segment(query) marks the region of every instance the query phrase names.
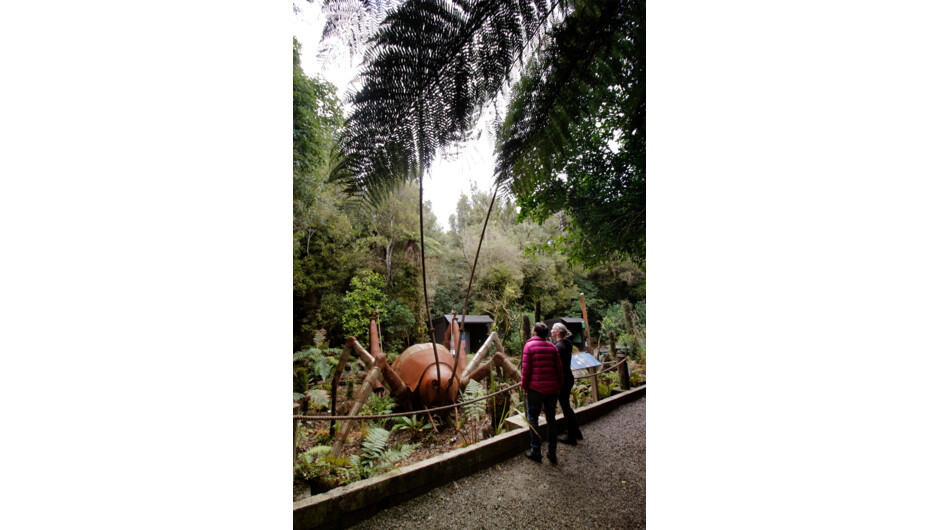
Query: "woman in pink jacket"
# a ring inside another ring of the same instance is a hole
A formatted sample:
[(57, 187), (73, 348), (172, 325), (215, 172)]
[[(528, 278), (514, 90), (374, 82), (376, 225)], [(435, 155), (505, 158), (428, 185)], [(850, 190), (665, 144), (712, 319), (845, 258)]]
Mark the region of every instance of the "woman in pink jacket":
[[(543, 323), (538, 321), (533, 328), (535, 335), (528, 340), (524, 346), (521, 369), (521, 385), (526, 394), (527, 417), (530, 424), (537, 429), (540, 412), (544, 407), (548, 430), (548, 458), (551, 463), (557, 463), (556, 451), (557, 441), (557, 431), (555, 419), (556, 406), (558, 395), (563, 383), (563, 371), (558, 350), (548, 339), (549, 328)], [(531, 449), (526, 451), (526, 457), (541, 463), (541, 440), (536, 432), (530, 430)]]

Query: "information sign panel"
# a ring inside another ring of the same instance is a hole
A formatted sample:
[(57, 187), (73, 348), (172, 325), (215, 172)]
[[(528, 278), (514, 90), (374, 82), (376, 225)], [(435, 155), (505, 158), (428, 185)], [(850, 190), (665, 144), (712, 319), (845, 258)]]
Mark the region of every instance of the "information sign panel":
[(570, 367), (573, 370), (585, 369), (600, 366), (602, 364), (589, 353), (577, 353), (572, 355)]

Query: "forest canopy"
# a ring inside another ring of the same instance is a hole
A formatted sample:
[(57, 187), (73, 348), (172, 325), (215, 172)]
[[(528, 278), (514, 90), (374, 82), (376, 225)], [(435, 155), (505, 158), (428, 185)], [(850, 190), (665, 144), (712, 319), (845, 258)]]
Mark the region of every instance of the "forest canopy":
[[(422, 236), (429, 303), (432, 315), (461, 311), (481, 234), (487, 223), (466, 312), (492, 316), (508, 350), (519, 348), (522, 317), (540, 310), (540, 318), (580, 317), (579, 293), (585, 294), (592, 334), (623, 322), (627, 307), (645, 315), (645, 3), (597, 0), (568, 2), (417, 2), (388, 3), (326, 2), (326, 37), (338, 37), (351, 47), (366, 46), (360, 89), (351, 96), (349, 117), (344, 118), (336, 88), (317, 76), (309, 76), (299, 67), (300, 45), (294, 42), (294, 351), (319, 343), (337, 346), (347, 335), (360, 333), (371, 308), (379, 312), (384, 346), (390, 351), (427, 339), (422, 279)], [(474, 188), (462, 196), (448, 220), (437, 220), (425, 200), (422, 227), (418, 209), (421, 180), (434, 157), (474, 128), (484, 106), (507, 103), (497, 128), (496, 192)]]

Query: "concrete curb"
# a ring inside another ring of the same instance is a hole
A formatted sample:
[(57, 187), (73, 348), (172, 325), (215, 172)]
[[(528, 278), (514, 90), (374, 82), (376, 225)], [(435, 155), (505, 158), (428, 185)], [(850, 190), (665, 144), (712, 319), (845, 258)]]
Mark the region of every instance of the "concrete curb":
[[(293, 508), (293, 529), (341, 528), (347, 527), (372, 515), (379, 510), (401, 503), (439, 486), (468, 475), (518, 454), (529, 447), (529, 438), (526, 422), (518, 415), (507, 419), (508, 431), (496, 436), (464, 448), (459, 449), (364, 480), (338, 488), (295, 502)], [(579, 425), (583, 425), (606, 414), (621, 405), (645, 396), (646, 385), (624, 392), (619, 392), (596, 403), (575, 410)], [(541, 419), (539, 426), (540, 433), (544, 438), (547, 429), (545, 420)], [(559, 414), (555, 419), (563, 421), (563, 416)]]

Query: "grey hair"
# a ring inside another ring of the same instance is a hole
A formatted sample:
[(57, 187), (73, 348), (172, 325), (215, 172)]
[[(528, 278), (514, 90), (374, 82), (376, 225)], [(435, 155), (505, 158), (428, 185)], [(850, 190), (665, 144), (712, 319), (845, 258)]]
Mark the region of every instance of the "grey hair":
[(559, 322), (553, 325), (552, 330), (559, 331), (562, 339), (566, 339), (571, 338), (572, 334), (567, 328), (564, 324)]

